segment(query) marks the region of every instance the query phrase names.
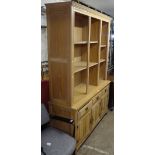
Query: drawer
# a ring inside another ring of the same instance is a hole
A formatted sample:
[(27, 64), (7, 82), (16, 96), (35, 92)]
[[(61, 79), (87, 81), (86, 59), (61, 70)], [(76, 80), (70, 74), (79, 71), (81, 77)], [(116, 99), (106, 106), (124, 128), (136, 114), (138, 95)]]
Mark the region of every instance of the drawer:
[(109, 85), (105, 87), (101, 92), (101, 96), (106, 95), (104, 94), (109, 94)]
[(92, 98), (92, 102), (95, 103), (101, 99), (102, 93), (101, 92), (99, 93), (95, 96)]
[(80, 110), (79, 109), (78, 115), (78, 119), (79, 119), (87, 113), (91, 108), (92, 104), (92, 100), (90, 101)]

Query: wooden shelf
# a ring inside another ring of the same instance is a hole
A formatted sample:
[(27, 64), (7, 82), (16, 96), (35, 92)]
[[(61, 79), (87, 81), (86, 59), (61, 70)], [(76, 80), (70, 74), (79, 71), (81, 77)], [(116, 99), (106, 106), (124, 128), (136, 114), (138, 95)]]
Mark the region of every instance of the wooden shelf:
[(81, 62), (74, 62), (74, 73), (76, 73), (85, 69), (86, 69), (87, 65), (87, 63), (83, 61), (79, 61)]
[[(76, 73), (83, 70), (87, 68), (87, 64), (88, 63), (84, 62), (80, 61), (82, 62), (75, 62), (74, 65), (74, 73)], [(89, 67), (92, 67), (98, 64), (99, 63), (94, 62), (90, 62), (89, 65)]]
[[(74, 43), (75, 45), (82, 44), (87, 44), (89, 42), (87, 41), (78, 41)], [(97, 44), (99, 42), (97, 41), (90, 41), (90, 44)]]
[(89, 67), (92, 67), (98, 64), (99, 63), (94, 62), (90, 62), (89, 65)]
[(74, 66), (74, 73), (76, 73), (85, 69), (86, 69), (86, 67), (78, 66)]
[(97, 41), (90, 41), (90, 44), (97, 44), (99, 42)]
[(99, 47), (103, 48), (107, 46), (106, 45), (102, 45)]
[(75, 45), (86, 44), (89, 42), (87, 41), (79, 41), (74, 43)]
[(107, 61), (104, 59), (100, 59), (100, 63), (103, 62)]

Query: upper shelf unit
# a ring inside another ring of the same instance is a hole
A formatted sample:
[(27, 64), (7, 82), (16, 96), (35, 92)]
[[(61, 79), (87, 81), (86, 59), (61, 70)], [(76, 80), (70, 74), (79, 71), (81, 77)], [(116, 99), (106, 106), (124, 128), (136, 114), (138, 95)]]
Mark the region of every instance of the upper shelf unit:
[(98, 82), (100, 81), (106, 80), (107, 76), (107, 67), (108, 57), (106, 51), (108, 54), (108, 41), (109, 27), (111, 18), (108, 16), (72, 1), (69, 2), (46, 4), (47, 22), (48, 44), (48, 49), (49, 69), (50, 73), (49, 75), (49, 79), (52, 83), (50, 96), (53, 102), (60, 104), (64, 106), (71, 107), (75, 104), (87, 97), (89, 98), (92, 89), (98, 90), (98, 87), (102, 87), (102, 84)]

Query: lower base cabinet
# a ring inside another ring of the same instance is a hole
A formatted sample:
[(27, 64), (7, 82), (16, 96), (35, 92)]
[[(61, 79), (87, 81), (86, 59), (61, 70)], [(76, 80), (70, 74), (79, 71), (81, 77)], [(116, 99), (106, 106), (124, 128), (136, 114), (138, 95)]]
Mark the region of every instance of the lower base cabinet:
[[(53, 109), (52, 113), (56, 115), (61, 116), (68, 118), (74, 119), (75, 125), (75, 138), (77, 142), (77, 144), (76, 149), (78, 150), (81, 145), (86, 139), (90, 134), (94, 128), (95, 128), (98, 123), (108, 111), (109, 90), (109, 85), (108, 85), (104, 88), (86, 103), (82, 108), (78, 109), (65, 109), (64, 107), (60, 107), (57, 105), (52, 104), (52, 109)], [(72, 126), (68, 127), (68, 124), (65, 126), (64, 122), (63, 124), (60, 122), (56, 122), (58, 123), (53, 123), (53, 126), (64, 131), (73, 135), (73, 128)]]

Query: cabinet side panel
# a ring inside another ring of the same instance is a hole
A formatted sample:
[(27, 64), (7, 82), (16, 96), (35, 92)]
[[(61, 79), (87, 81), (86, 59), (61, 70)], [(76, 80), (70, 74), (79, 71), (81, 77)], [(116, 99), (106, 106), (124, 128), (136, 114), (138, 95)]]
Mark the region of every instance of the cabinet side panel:
[(71, 39), (70, 31), (71, 27), (71, 8), (69, 4), (64, 3), (60, 4), (55, 4), (47, 5), (47, 21), (48, 39), (48, 45), (49, 53), (48, 53), (50, 58), (68, 59), (70, 49)]
[(51, 86), (50, 91), (51, 89), (50, 94), (51, 96), (52, 94), (52, 98), (55, 99), (65, 100), (66, 102), (67, 98), (67, 88), (68, 84), (67, 77), (68, 76), (67, 73), (67, 64), (60, 63), (54, 62), (50, 62), (49, 65), (50, 70), (49, 71), (51, 75), (50, 74), (50, 79), (52, 82), (50, 88)]
[(47, 15), (47, 24), (48, 48), (48, 52), (49, 70), (50, 90), (50, 98), (53, 102), (55, 99), (60, 100), (62, 104), (66, 105), (70, 105), (69, 99), (70, 93), (70, 73), (69, 75), (70, 67), (70, 61), (71, 41), (71, 10), (70, 3), (54, 3), (56, 4), (52, 4), (46, 5), (47, 9), (46, 11)]

